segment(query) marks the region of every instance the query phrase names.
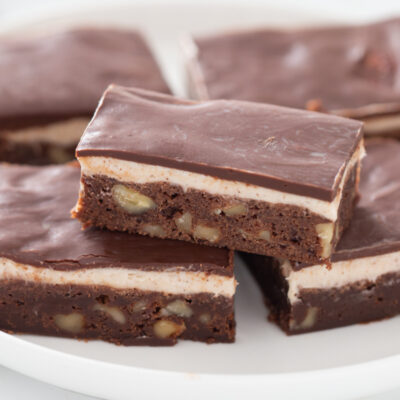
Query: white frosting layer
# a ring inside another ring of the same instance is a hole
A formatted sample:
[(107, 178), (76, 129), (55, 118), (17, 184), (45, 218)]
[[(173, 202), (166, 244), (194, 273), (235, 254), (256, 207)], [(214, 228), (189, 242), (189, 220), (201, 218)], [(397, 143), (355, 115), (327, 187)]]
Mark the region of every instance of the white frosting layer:
[(90, 118), (81, 118), (74, 118), (63, 121), (37, 126), (29, 127), (17, 130), (8, 131), (2, 133), (2, 137), (6, 137), (10, 141), (16, 143), (35, 143), (39, 142), (48, 143), (66, 146), (77, 144), (88, 124), (90, 120)]
[(181, 186), (184, 190), (193, 189), (206, 192), (212, 195), (219, 195), (261, 201), (276, 204), (287, 204), (305, 208), (332, 221), (336, 221), (343, 187), (349, 173), (354, 166), (364, 154), (364, 148), (362, 142), (348, 164), (342, 178), (337, 195), (332, 202), (279, 191), (240, 182), (226, 180), (207, 175), (170, 168), (117, 159), (109, 157), (79, 157), (83, 175), (89, 176), (100, 175), (106, 176), (122, 182), (141, 184), (160, 182), (166, 182), (173, 185)]
[(293, 271), (289, 261), (285, 260), (281, 265), (282, 271), (286, 278), (289, 286), (288, 297), (292, 304), (299, 300), (298, 296), (301, 289), (322, 289), (339, 288), (343, 286), (365, 280), (367, 281), (374, 282), (381, 276), (388, 273), (400, 273), (400, 251), (376, 256), (360, 258), (332, 263), (332, 268), (328, 269), (325, 265), (316, 265), (302, 269), (297, 271)]
[(40, 284), (81, 285), (96, 285), (105, 286), (119, 290), (135, 289), (146, 291), (152, 291), (171, 294), (188, 294), (209, 293), (216, 296), (232, 297), (235, 293), (236, 283), (234, 277), (198, 272), (172, 271), (146, 271), (134, 269), (118, 268), (99, 268), (61, 271), (21, 264), (5, 258), (0, 258), (0, 280), (21, 280)]
[(391, 131), (399, 130), (399, 136), (400, 134), (400, 115), (385, 115), (387, 116), (371, 117), (364, 120), (364, 130), (366, 135), (383, 135), (388, 132), (393, 132)]

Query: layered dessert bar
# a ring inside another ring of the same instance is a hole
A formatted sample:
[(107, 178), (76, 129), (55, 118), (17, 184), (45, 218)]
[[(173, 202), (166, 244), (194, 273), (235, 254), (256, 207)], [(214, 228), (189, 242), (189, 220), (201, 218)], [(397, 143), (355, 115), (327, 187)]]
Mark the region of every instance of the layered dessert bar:
[(210, 343), (234, 341), (235, 329), (233, 302), (236, 283), (233, 274), (232, 253), (225, 249), (210, 248), (177, 241), (155, 239), (129, 234), (91, 229), (82, 231), (79, 222), (70, 218), (70, 210), (76, 201), (79, 185), (80, 170), (76, 165), (38, 167), (30, 166), (2, 165), (0, 169), (0, 289), (0, 329), (9, 332), (59, 336), (86, 339), (100, 339), (122, 345), (172, 345), (179, 339), (188, 339)]
[(335, 27), (294, 30), (272, 30), (266, 29), (228, 33), (185, 40), (183, 47), (187, 61), (189, 91), (193, 97), (199, 99), (236, 99), (263, 102), (297, 108), (328, 112), (365, 121), (365, 133), (376, 135), (400, 135), (400, 92), (396, 77), (398, 73), (398, 43), (400, 39), (400, 19), (360, 26)]
[(4, 37), (0, 39), (0, 91), (2, 95), (0, 103), (0, 161), (34, 164), (60, 163), (73, 159), (76, 146), (94, 111), (103, 92), (111, 82), (135, 86), (167, 93), (169, 90), (153, 57), (150, 50), (140, 33), (134, 31), (105, 28), (78, 28), (40, 36), (26, 37)]
[(288, 334), (307, 332), (382, 319), (393, 316), (400, 313), (400, 161), (400, 143), (390, 140), (374, 140), (367, 144), (367, 156), (363, 164), (360, 186), (361, 199), (356, 208), (354, 217), (332, 256), (331, 269), (322, 264), (306, 265), (265, 257), (247, 254), (243, 255), (263, 292), (270, 311), (270, 319), (274, 320)]
[(84, 134), (77, 148), (77, 156), (82, 167), (81, 193), (74, 214), (85, 226), (95, 226), (164, 238), (168, 238), (309, 262), (327, 260), (350, 219), (357, 189), (360, 160), (363, 154), (362, 126), (360, 122), (323, 114), (254, 103), (222, 100), (203, 102), (193, 102), (147, 91), (111, 85), (104, 95), (93, 119)]

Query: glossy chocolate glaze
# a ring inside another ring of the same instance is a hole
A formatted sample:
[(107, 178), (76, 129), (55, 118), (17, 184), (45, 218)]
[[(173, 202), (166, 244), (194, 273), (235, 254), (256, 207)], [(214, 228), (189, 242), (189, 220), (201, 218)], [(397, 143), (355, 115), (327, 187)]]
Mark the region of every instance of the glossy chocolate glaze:
[(80, 172), (79, 167), (70, 165), (42, 167), (0, 165), (0, 256), (25, 264), (61, 270), (88, 268), (126, 268), (150, 270), (166, 270), (201, 271), (231, 276), (233, 272), (232, 252), (228, 250), (195, 245), (180, 241), (164, 240), (128, 234), (90, 229), (82, 230), (79, 221), (70, 218), (70, 211), (75, 204), (78, 196)]
[(135, 89), (112, 85), (105, 93), (93, 119), (86, 130), (77, 149), (77, 156), (104, 156), (179, 169), (213, 176), (224, 179), (243, 182), (295, 194), (331, 201), (336, 195), (342, 173), (362, 137), (362, 126), (360, 122), (314, 112), (309, 112), (256, 103), (220, 100), (203, 102), (180, 101), (173, 97)]
[(0, 43), (0, 91), (2, 95), (0, 101), (0, 129), (16, 129), (25, 126), (41, 124), (75, 116), (92, 115), (102, 93), (111, 82), (141, 87), (166, 93), (170, 92), (154, 59), (140, 32), (103, 28), (77, 28), (43, 36), (30, 38), (1, 38)]
[(355, 210), (352, 222), (340, 241), (331, 260), (336, 261), (382, 254), (400, 250), (400, 142), (393, 140), (376, 139), (367, 142), (367, 156), (363, 162), (360, 184), (360, 200)]
[[(400, 88), (397, 81), (400, 57), (398, 49), (400, 45), (400, 18), (363, 26), (338, 27), (283, 31), (275, 30), (259, 30), (239, 32), (196, 38), (195, 42), (198, 51), (197, 60), (202, 76), (191, 76), (194, 85), (204, 85), (208, 94), (208, 98), (215, 99), (219, 98), (257, 101), (298, 108), (317, 108), (326, 111), (338, 111), (343, 115), (360, 117), (376, 113), (384, 115), (386, 103), (388, 112), (400, 112)], [(373, 104), (379, 106), (365, 109), (361, 108)]]

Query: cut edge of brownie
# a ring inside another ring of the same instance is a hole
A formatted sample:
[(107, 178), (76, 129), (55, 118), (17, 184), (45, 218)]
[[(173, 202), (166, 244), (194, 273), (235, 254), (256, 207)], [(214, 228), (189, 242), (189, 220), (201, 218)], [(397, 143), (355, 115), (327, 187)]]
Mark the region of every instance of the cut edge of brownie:
[(50, 117), (43, 117), (36, 121), (23, 118), (21, 122), (11, 123), (1, 127), (0, 134), (0, 160), (3, 162), (36, 165), (61, 164), (75, 159), (75, 149), (86, 127), (90, 120), (90, 115), (85, 116), (65, 117), (60, 116), (59, 118)]
[[(400, 265), (391, 264), (390, 260), (386, 260), (392, 271), (384, 271), (375, 278), (359, 276), (359, 279), (352, 280), (341, 285), (306, 287), (300, 285), (291, 284), (288, 280), (291, 272), (282, 260), (255, 255), (242, 253), (241, 255), (259, 286), (269, 312), (269, 320), (279, 325), (281, 329), (289, 335), (304, 333), (375, 321), (395, 316), (400, 313)], [(329, 271), (324, 265), (315, 266), (329, 274), (335, 270), (336, 266), (334, 263)], [(358, 262), (362, 265), (370, 261), (366, 258), (359, 258)], [(398, 255), (398, 252), (382, 255), (390, 257)]]
[(177, 295), (158, 292), (135, 290), (118, 290), (104, 286), (68, 285), (54, 285), (18, 280), (3, 280), (0, 289), (0, 329), (8, 332), (58, 336), (89, 340), (89, 339), (102, 340), (122, 345), (174, 345), (178, 339), (182, 339), (212, 343), (229, 343), (235, 341), (235, 324), (232, 298), (205, 293)]

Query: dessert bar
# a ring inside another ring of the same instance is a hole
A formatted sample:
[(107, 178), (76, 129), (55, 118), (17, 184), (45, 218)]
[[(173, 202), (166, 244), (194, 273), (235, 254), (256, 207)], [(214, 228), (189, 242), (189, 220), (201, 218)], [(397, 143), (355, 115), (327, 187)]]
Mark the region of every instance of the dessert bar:
[(60, 163), (73, 159), (76, 146), (94, 111), (101, 95), (108, 85), (113, 82), (128, 85), (136, 86), (167, 93), (169, 90), (149, 49), (141, 35), (134, 31), (105, 28), (77, 28), (40, 36), (22, 37), (4, 37), (0, 39), (0, 91), (3, 95), (0, 104), (0, 160), (17, 163), (37, 164)]
[(279, 324), (283, 330), (290, 334), (306, 332), (387, 318), (400, 313), (400, 158), (400, 143), (390, 140), (374, 140), (367, 144), (367, 156), (363, 164), (360, 186), (361, 199), (356, 208), (354, 217), (332, 256), (331, 268), (318, 264), (306, 266), (283, 260), (247, 254), (243, 255), (260, 286), (263, 292), (270, 311), (270, 318)]
[(0, 329), (11, 332), (71, 337), (85, 339), (99, 339), (125, 345), (172, 345), (180, 338), (212, 343), (234, 341), (235, 329), (233, 302), (236, 283), (233, 274), (233, 254), (227, 250), (194, 245), (188, 243), (93, 229), (82, 231), (79, 222), (70, 218), (70, 210), (76, 201), (79, 185), (80, 172), (77, 165), (51, 166), (47, 167), (4, 165), (0, 167), (0, 291)]
[(272, 30), (266, 29), (228, 33), (185, 40), (183, 47), (187, 61), (189, 91), (193, 97), (199, 99), (212, 99), (223, 98), (263, 102), (297, 108), (328, 112), (365, 121), (365, 135), (400, 135), (400, 91), (396, 81), (398, 70), (398, 43), (400, 39), (400, 19), (386, 21), (362, 26), (350, 26), (293, 30)]
[(357, 188), (360, 159), (363, 155), (362, 123), (334, 116), (256, 103), (220, 100), (204, 102), (193, 102), (138, 89), (110, 86), (103, 97), (93, 119), (84, 134), (77, 148), (77, 156), (82, 167), (81, 193), (74, 214), (85, 226), (95, 226), (164, 238), (170, 238), (308, 262), (327, 260), (351, 217)]

